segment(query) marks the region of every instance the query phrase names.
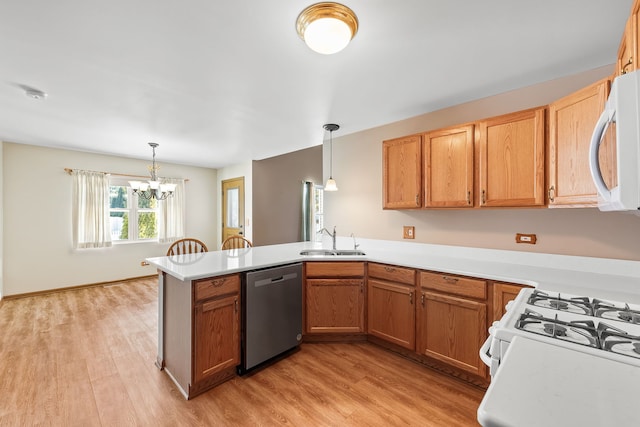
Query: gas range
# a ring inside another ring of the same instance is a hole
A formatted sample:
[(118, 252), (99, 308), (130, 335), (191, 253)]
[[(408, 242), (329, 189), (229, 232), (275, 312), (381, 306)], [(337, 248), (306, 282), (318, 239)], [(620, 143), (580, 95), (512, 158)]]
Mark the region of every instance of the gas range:
[(515, 300), (508, 304), (506, 314), (490, 328), (490, 335), (481, 352), (481, 358), (490, 368), (491, 376), (495, 374), (513, 337), (520, 336), (575, 350), (632, 365), (640, 366), (640, 305), (636, 305), (587, 297), (535, 289), (523, 289)]

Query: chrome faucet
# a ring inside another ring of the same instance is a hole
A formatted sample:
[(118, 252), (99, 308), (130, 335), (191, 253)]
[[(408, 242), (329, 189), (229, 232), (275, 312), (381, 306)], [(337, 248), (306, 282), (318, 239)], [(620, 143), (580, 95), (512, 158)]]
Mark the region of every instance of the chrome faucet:
[(352, 249), (357, 250), (360, 245), (356, 243), (356, 238), (354, 234), (355, 233), (351, 233), (350, 237), (354, 238), (353, 239), (354, 248)]
[(323, 233), (323, 232), (330, 236), (332, 239), (332, 248), (335, 252), (336, 248), (336, 226), (334, 226), (333, 231), (333, 233), (329, 232), (330, 231), (325, 228), (321, 229), (319, 232), (319, 233)]

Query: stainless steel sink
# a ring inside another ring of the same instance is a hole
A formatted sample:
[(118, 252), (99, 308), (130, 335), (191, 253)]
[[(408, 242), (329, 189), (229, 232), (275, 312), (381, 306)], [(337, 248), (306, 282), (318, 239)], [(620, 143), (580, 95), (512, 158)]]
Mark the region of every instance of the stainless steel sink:
[(367, 255), (363, 251), (357, 250), (336, 250), (336, 251), (324, 249), (310, 249), (306, 250), (300, 251), (300, 255), (307, 256), (356, 256)]
[(357, 256), (366, 255), (366, 253), (362, 251), (358, 250), (337, 250), (336, 253), (336, 255), (341, 256)]
[(331, 250), (317, 249), (312, 249), (308, 250), (304, 250), (300, 252), (300, 255), (311, 256), (335, 256), (336, 254), (335, 252)]

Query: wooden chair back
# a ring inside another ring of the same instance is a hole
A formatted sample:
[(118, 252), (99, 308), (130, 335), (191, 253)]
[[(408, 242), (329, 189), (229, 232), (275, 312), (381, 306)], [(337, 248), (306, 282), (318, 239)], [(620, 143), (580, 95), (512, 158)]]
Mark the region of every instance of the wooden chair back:
[(206, 245), (201, 241), (197, 239), (191, 238), (185, 238), (176, 241), (172, 243), (167, 252), (167, 256), (186, 254), (194, 253), (207, 252), (208, 250)]
[(240, 235), (232, 235), (227, 238), (222, 244), (221, 250), (234, 249), (249, 248), (253, 246), (251, 242), (247, 239)]

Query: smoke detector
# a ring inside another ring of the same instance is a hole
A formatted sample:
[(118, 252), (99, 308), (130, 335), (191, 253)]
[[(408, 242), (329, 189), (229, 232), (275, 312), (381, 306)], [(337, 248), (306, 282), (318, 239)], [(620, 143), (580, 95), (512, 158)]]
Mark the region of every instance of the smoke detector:
[(25, 85), (18, 85), (24, 92), (26, 96), (37, 100), (43, 100), (47, 97), (47, 93), (44, 92), (38, 89)]

